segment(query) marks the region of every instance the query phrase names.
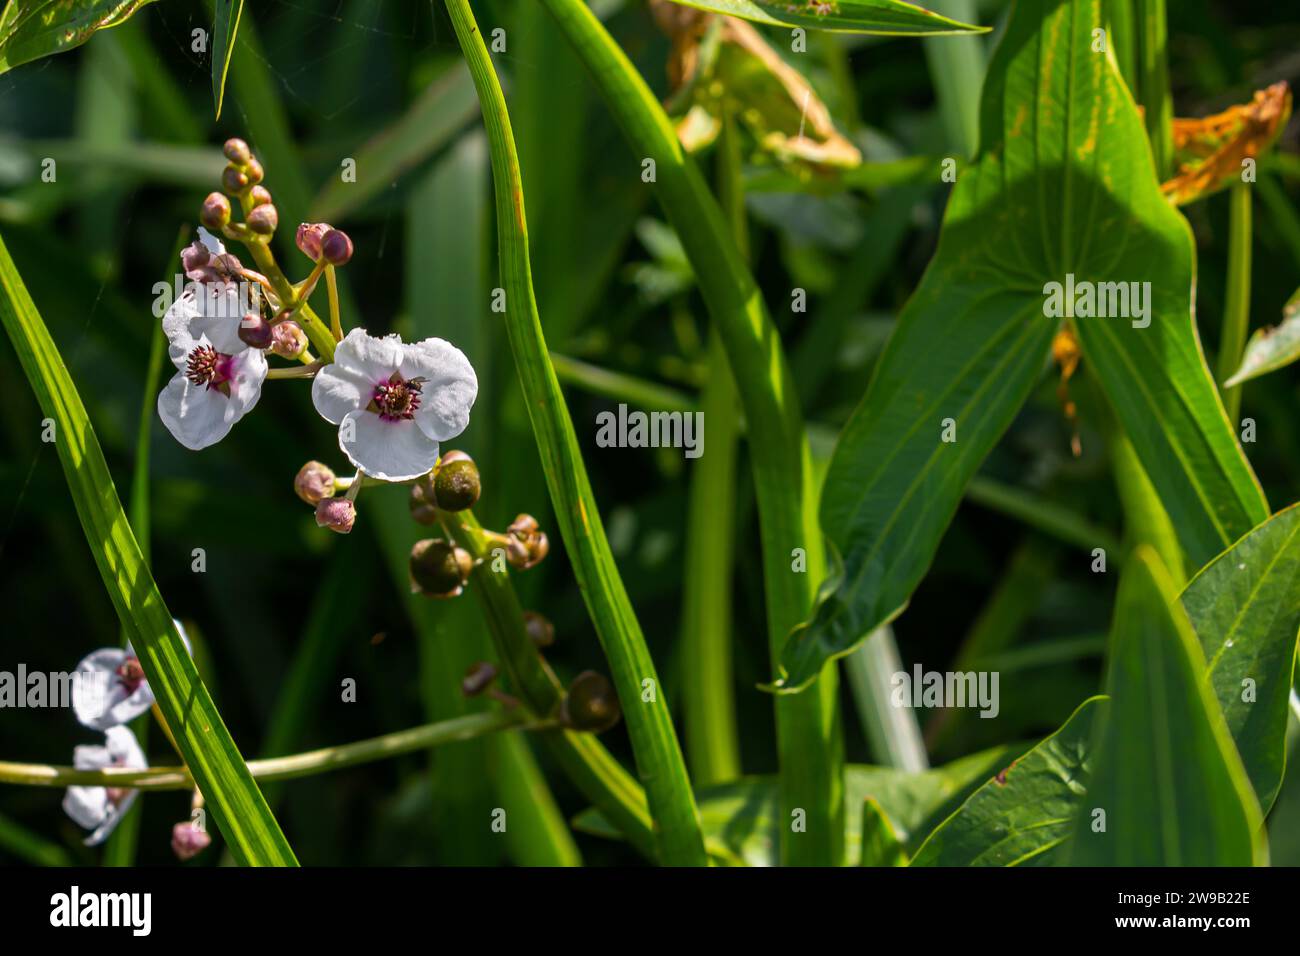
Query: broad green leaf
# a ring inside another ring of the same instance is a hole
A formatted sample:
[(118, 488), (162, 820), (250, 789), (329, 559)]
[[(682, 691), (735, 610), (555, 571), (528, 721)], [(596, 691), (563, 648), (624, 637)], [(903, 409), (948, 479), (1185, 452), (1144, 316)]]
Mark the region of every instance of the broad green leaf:
[(861, 865), (875, 867), (907, 866), (908, 858), (900, 836), (880, 804), (874, 797), (868, 797), (863, 804)]
[(806, 3), (789, 0), (671, 0), (681, 5), (707, 12), (732, 16), (762, 24), (790, 27), (800, 27), (835, 32), (917, 36), (987, 32), (987, 28), (961, 23), (916, 5), (898, 0), (812, 0)]
[(1207, 661), (1209, 680), (1263, 811), (1268, 812), (1280, 787), (1285, 766), (1288, 704), (1300, 625), (1300, 505), (1287, 508), (1252, 531), (1198, 573), (1180, 595)]
[(1225, 387), (1234, 387), (1240, 384), (1291, 364), (1300, 358), (1300, 288), (1290, 298), (1283, 308), (1283, 321), (1277, 326), (1258, 329), (1251, 336), (1245, 348), (1240, 367), (1225, 383)]
[(1098, 697), (1084, 702), (1064, 725), (984, 785), (928, 836), (913, 858), (911, 866), (1038, 866), (1058, 864), (1063, 855), (1062, 846), (1070, 835), (1080, 802), (1088, 783), (1090, 744), (1096, 718), (1106, 699)]
[[(1012, 745), (990, 749), (921, 773), (911, 773), (890, 767), (847, 765), (844, 780), (846, 793), (845, 842), (848, 866), (860, 865), (863, 842), (863, 809), (870, 798), (885, 813), (902, 848), (915, 847), (933, 827), (949, 815), (978, 787), (1023, 752), (1024, 747)], [(707, 837), (727, 848), (748, 865), (767, 866), (778, 864), (780, 832), (790, 821), (781, 819), (777, 778), (763, 775), (699, 789), (698, 798), (701, 820)], [(572, 821), (575, 829), (595, 835), (617, 839), (621, 836), (599, 811), (590, 807)]]
[(1122, 576), (1113, 618), (1106, 687), (1111, 702), (1094, 738), (1092, 776), (1074, 824), (1069, 864), (1095, 866), (1247, 866), (1265, 861), (1261, 812), (1206, 676), (1200, 645), (1168, 575), (1152, 548), (1139, 546)]
[(469, 72), (458, 63), (425, 89), (404, 114), (360, 147), (355, 156), (358, 175), (355, 182), (345, 182), (333, 175), (312, 204), (311, 217), (317, 221), (339, 222), (380, 191), (392, 187), (403, 174), (440, 150), (478, 114), (478, 104)]
[(75, 386), (4, 245), (0, 239), (0, 318), (45, 415), (54, 421), (57, 451), (82, 525), (106, 587), (144, 669), (160, 709), (195, 780), (237, 860), (247, 865), (296, 865), (295, 857), (240, 755), (195, 668), (145, 562), (117, 494), (97, 438)]
[(223, 104), (226, 79), (244, 5), (244, 0), (215, 0), (215, 13), (211, 57), (211, 69), (215, 110), (215, 116), (219, 121)]
[(119, 25), (151, 0), (10, 0), (0, 17), (0, 74), (24, 63), (74, 48), (86, 42), (95, 31)]
[(1139, 115), (1109, 56), (1092, 52), (1093, 31), (1101, 27), (1100, 0), (1018, 1), (989, 71), (984, 93), (980, 159), (960, 175), (950, 200), (936, 256), (903, 312), (861, 403), (842, 434), (824, 490), (820, 522), (842, 559), (841, 573), (829, 581), (812, 620), (793, 634), (783, 655), (785, 689), (806, 687), (827, 660), (847, 653), (874, 628), (899, 614), (930, 564), (968, 481), (1019, 409), (1043, 368), (1059, 319), (1050, 311), (1056, 282), (1062, 295), (1079, 283), (1138, 283), (1138, 293), (1149, 287), (1147, 318), (1072, 316), (1086, 362), (1099, 379), (1195, 566), (1203, 564), (1267, 516), (1267, 504), (1231, 429), (1201, 351), (1192, 318), (1194, 263), (1191, 229), (1161, 193)]

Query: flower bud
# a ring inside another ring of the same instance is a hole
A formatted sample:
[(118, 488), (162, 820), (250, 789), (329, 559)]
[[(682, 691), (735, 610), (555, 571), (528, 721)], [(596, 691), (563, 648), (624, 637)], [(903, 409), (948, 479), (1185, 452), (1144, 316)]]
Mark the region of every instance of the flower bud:
[(242, 170), (232, 165), (224, 168), (222, 175), (222, 187), (227, 193), (234, 194), (242, 193), (249, 185), (248, 177)]
[(231, 214), (231, 207), (228, 198), (217, 191), (208, 195), (204, 201), (200, 213), (200, 221), (206, 228), (216, 231), (220, 231), (230, 222)]
[(246, 223), (253, 232), (262, 236), (269, 236), (273, 234), (278, 224), (278, 212), (275, 205), (270, 202), (256, 207), (249, 212), (246, 218)]
[(463, 452), (454, 451), (442, 456), (435, 473), (433, 484), (435, 501), (438, 508), (450, 512), (459, 512), (472, 507), (478, 500), (481, 489), (479, 473), (473, 460)]
[(411, 486), (409, 502), (410, 513), (413, 520), (422, 525), (430, 526), (438, 524), (437, 508), (433, 496), (432, 485), (427, 476), (417, 481)]
[(233, 164), (244, 166), (252, 157), (251, 151), (247, 143), (239, 138), (229, 138), (223, 146), (223, 155)]
[(239, 339), (251, 348), (264, 349), (272, 345), (273, 331), (271, 325), (259, 312), (249, 312), (241, 319), (238, 335)]
[(458, 596), (473, 566), (473, 561), (468, 552), (456, 547), (444, 539), (424, 539), (414, 544), (410, 557), (409, 566), (414, 592), (433, 597), (446, 598)]
[(354, 502), (346, 498), (326, 498), (319, 501), (316, 506), (316, 522), (319, 527), (326, 528), (340, 534), (346, 534), (351, 531), (355, 521), (356, 513)]
[(533, 611), (526, 611), (523, 615), (525, 629), (533, 644), (540, 649), (552, 646), (555, 642), (555, 630), (553, 625), (545, 616)]
[(248, 161), (244, 164), (244, 171), (250, 184), (256, 185), (262, 182), (264, 178), (264, 170), (260, 162), (254, 157), (250, 157)]
[(212, 840), (208, 833), (191, 822), (186, 821), (175, 824), (172, 831), (171, 845), (174, 853), (180, 861), (184, 862), (193, 858), (209, 846)]
[(595, 671), (584, 671), (573, 680), (561, 705), (559, 719), (564, 725), (576, 730), (599, 733), (612, 727), (620, 720), (621, 712), (617, 697), (608, 679)]
[(334, 496), (336, 475), (329, 467), (317, 461), (310, 461), (301, 467), (294, 480), (294, 489), (299, 498), (309, 505), (316, 506), (321, 500)]
[(181, 257), (183, 271), (188, 275), (192, 272), (198, 272), (208, 265), (212, 255), (200, 240), (196, 240), (182, 250)]
[(347, 234), (337, 229), (330, 229), (321, 239), (321, 252), (326, 261), (332, 265), (339, 266), (346, 264), (353, 255), (353, 244)]
[(273, 202), (270, 191), (263, 186), (259, 185), (253, 188), (250, 193), (251, 204), (255, 207)]
[(299, 324), (292, 320), (285, 320), (275, 324), (271, 329), (272, 337), (271, 349), (275, 354), (288, 359), (297, 359), (308, 345), (308, 338)]
[(513, 566), (521, 570), (526, 570), (541, 562), (549, 552), (549, 542), (545, 533), (541, 532), (536, 521), (532, 516), (521, 513), (507, 529), (507, 560)]
[(482, 693), (495, 679), (497, 675), (497, 668), (487, 661), (474, 663), (467, 671), (462, 681), (462, 694), (467, 697), (475, 697)]
[(320, 260), (322, 253), (322, 238), (332, 230), (332, 226), (326, 223), (302, 223), (297, 227), (296, 240), (297, 247), (309, 258), (314, 261)]

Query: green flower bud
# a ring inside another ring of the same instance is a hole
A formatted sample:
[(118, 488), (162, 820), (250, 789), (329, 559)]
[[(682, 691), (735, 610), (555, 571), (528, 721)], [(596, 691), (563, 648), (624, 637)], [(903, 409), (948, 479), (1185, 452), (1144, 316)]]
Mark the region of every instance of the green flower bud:
[(464, 452), (452, 451), (442, 456), (436, 469), (433, 484), (436, 505), (444, 511), (457, 512), (471, 508), (479, 498), (481, 489), (479, 472), (473, 460)]
[(415, 544), (410, 555), (409, 566), (412, 582), (413, 592), (439, 598), (451, 598), (460, 594), (473, 566), (472, 557), (464, 550), (456, 547), (444, 539), (424, 539)]
[(421, 525), (432, 526), (438, 523), (437, 509), (433, 496), (432, 484), (428, 481), (428, 475), (412, 484), (409, 500), (409, 508), (412, 519)]
[(571, 684), (561, 706), (559, 715), (561, 723), (575, 730), (599, 733), (614, 726), (621, 718), (621, 711), (617, 697), (608, 679), (595, 671), (585, 671), (577, 676)]

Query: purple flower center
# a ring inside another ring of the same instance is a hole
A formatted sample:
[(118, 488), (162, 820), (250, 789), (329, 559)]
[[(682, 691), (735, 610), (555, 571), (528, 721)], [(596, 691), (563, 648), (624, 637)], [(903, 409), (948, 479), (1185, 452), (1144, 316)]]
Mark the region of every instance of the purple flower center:
[(418, 377), (407, 380), (395, 371), (386, 382), (381, 382), (375, 386), (368, 409), (378, 414), (382, 420), (393, 422), (412, 419), (420, 406), (422, 387), (425, 379)]
[(212, 345), (202, 345), (194, 348), (188, 355), (185, 376), (195, 386), (206, 385), (210, 389), (217, 389), (229, 398), (230, 392), (229, 382), (233, 374), (232, 366), (233, 356), (218, 352)]
[(130, 695), (144, 682), (145, 675), (137, 657), (128, 657), (115, 671), (122, 685)]

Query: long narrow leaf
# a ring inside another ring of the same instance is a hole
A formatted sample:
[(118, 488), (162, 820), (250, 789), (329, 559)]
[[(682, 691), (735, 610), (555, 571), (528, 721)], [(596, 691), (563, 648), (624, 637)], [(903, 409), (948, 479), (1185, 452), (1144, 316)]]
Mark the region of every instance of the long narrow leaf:
[(226, 78), (245, 0), (215, 0), (215, 13), (211, 55), (211, 68), (215, 116), (219, 121), (223, 103)]
[(55, 423), (57, 449), (80, 519), (106, 587), (135, 648), (162, 713), (197, 784), (237, 859), (247, 865), (296, 865), (296, 859), (240, 755), (193, 664), (150, 573), (120, 503), (99, 444), (75, 386), (1, 239), (0, 244), (0, 317), (44, 413)]
[(713, 13), (728, 15), (769, 25), (808, 28), (836, 32), (916, 36), (986, 32), (987, 28), (965, 24), (916, 5), (898, 0), (839, 0), (829, 3), (800, 3), (789, 0), (673, 0), (682, 5)]

